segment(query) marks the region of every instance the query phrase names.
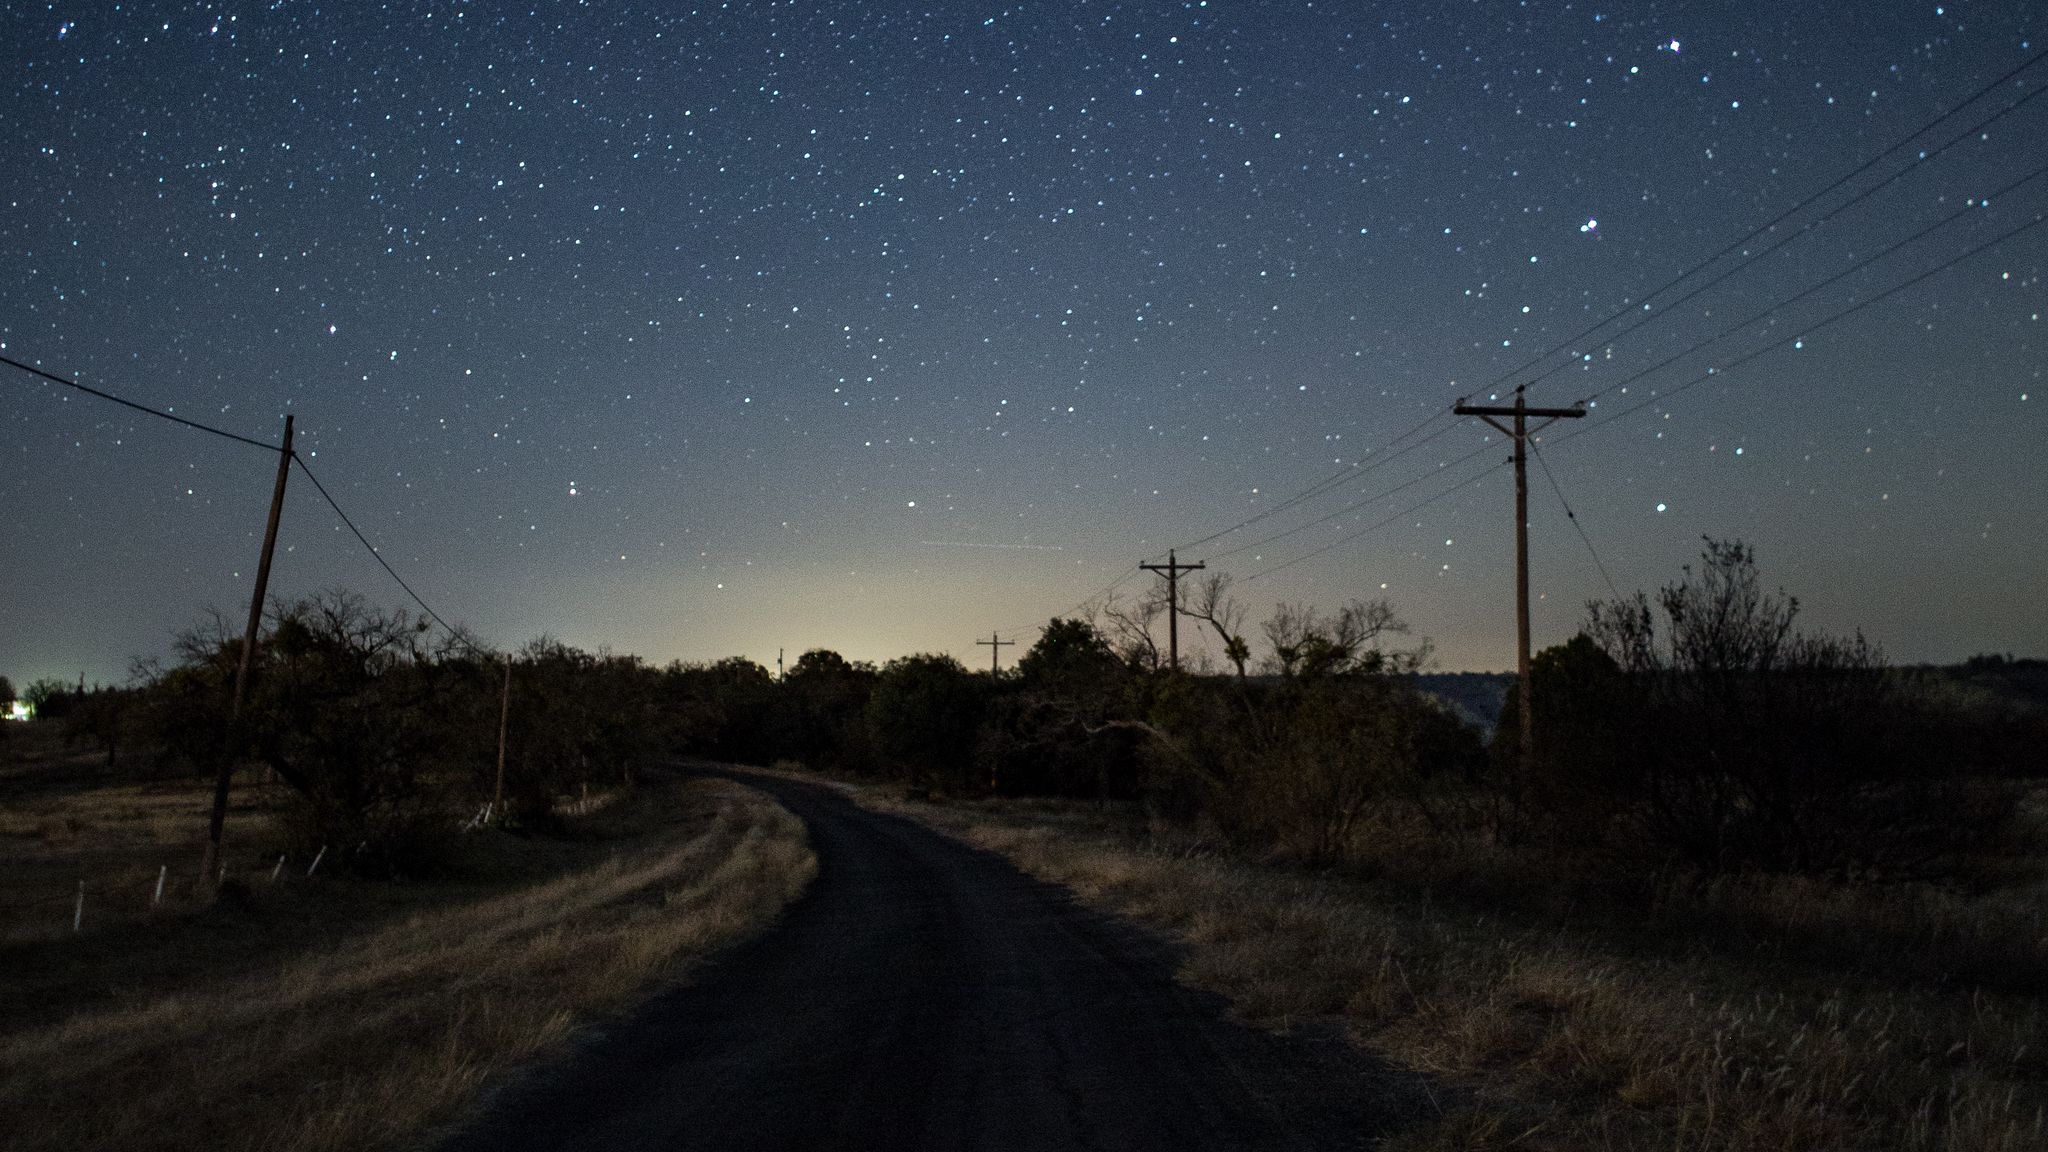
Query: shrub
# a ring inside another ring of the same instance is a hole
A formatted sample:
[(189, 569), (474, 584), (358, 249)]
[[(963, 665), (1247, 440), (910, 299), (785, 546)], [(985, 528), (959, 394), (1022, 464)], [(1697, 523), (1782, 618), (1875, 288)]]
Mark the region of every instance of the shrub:
[(901, 771), (912, 784), (971, 790), (977, 788), (972, 758), (987, 698), (987, 681), (974, 676), (950, 656), (922, 654), (896, 659), (884, 667), (865, 708), (867, 728), (878, 756)]
[[(1708, 539), (1700, 566), (1658, 594), (1592, 604), (1584, 634), (1539, 658), (1532, 673), (1538, 736), (1528, 765), (1511, 765), (1515, 793), (1542, 832), (1565, 846), (1709, 872), (1743, 871), (1894, 875), (1929, 871), (1999, 834), (2010, 805), (1968, 778), (1965, 765), (1945, 754), (1942, 720), (1861, 636), (1842, 638), (1796, 629), (1797, 600), (1763, 588), (1750, 548)], [(1512, 745), (1513, 717), (1508, 716), (1497, 744)]]

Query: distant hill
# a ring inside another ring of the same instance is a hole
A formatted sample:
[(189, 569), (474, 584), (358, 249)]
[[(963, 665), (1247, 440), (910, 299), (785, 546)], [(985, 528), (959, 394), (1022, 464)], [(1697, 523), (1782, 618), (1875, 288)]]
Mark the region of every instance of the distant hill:
[[(1906, 669), (1940, 682), (1950, 683), (1981, 698), (1987, 697), (2024, 709), (2048, 708), (2048, 659), (1990, 655), (1975, 657), (1963, 663), (1944, 666), (1921, 665)], [(1443, 701), (1473, 726), (1489, 734), (1498, 723), (1505, 697), (1515, 681), (1512, 673), (1422, 673), (1411, 678), (1420, 690)]]
[(1420, 690), (1439, 699), (1448, 705), (1468, 723), (1489, 734), (1497, 724), (1505, 696), (1515, 678), (1510, 673), (1487, 673), (1459, 672), (1422, 674), (1415, 675), (1412, 680)]
[(1943, 666), (1922, 665), (1909, 669), (1937, 680), (2026, 709), (2048, 708), (2048, 660), (1995, 655), (1979, 655), (1960, 664)]

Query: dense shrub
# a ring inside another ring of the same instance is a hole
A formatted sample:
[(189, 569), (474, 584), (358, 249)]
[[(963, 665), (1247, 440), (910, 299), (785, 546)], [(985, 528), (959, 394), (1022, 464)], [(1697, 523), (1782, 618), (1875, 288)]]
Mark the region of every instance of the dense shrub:
[(867, 730), (878, 756), (917, 784), (976, 790), (973, 756), (988, 697), (987, 679), (973, 675), (950, 656), (922, 654), (892, 660), (883, 668), (865, 707)]
[(1539, 657), (1532, 671), (1537, 740), (1526, 765), (1514, 757), (1512, 702), (1495, 759), (1528, 827), (1566, 849), (1694, 870), (1897, 875), (1935, 870), (2000, 834), (2009, 799), (1973, 778), (1976, 765), (1954, 753), (1956, 722), (1863, 640), (1800, 631), (1797, 600), (1764, 589), (1749, 548), (1708, 540), (1701, 566), (1657, 594), (1592, 604), (1585, 633)]
[(1229, 835), (1309, 861), (1328, 862), (1355, 855), (1364, 837), (1404, 826), (1443, 826), (1447, 813), (1476, 779), (1484, 755), (1478, 735), (1438, 702), (1419, 693), (1404, 678), (1376, 673), (1290, 679), (1278, 684), (1227, 685), (1217, 682), (1187, 682), (1161, 693), (1153, 709), (1161, 742), (1150, 752), (1154, 786), (1182, 813), (1191, 807)]
[[(461, 822), (496, 794), (499, 719), (505, 691), (505, 664), (460, 634), (432, 640), (419, 617), (378, 609), (351, 592), (334, 591), (274, 605), (267, 613), (240, 719), (230, 731), (228, 711), (241, 645), (216, 614), (180, 637), (173, 667), (141, 666), (133, 696), (89, 695), (74, 716), (82, 731), (105, 744), (94, 711), (119, 709), (159, 763), (209, 777), (225, 759), (259, 763), (293, 791), (299, 802), (287, 824), (306, 845), (353, 845), (336, 863), (381, 872), (417, 872), (435, 867)], [(545, 638), (533, 642), (513, 661), (504, 784), (507, 815), (515, 825), (547, 826), (556, 800), (590, 786), (631, 784), (638, 769), (671, 747), (669, 715), (662, 707), (661, 676), (634, 658), (587, 653)]]

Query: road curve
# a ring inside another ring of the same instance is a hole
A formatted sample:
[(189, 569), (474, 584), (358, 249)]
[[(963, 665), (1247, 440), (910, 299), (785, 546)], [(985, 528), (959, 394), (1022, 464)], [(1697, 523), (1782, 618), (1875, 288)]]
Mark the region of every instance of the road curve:
[(448, 1151), (565, 1149), (1162, 1150), (1360, 1148), (1383, 1131), (1395, 1111), (1393, 1081), (1337, 1038), (1278, 1037), (1232, 1023), (1220, 998), (1176, 984), (1172, 947), (1125, 922), (1080, 908), (1061, 888), (1026, 877), (1007, 862), (901, 818), (863, 810), (829, 787), (737, 772), (733, 776), (772, 795), (807, 823), (819, 865), (817, 880), (779, 925), (584, 1042), (565, 1060), (533, 1071), (495, 1095), (479, 1118), (443, 1145)]

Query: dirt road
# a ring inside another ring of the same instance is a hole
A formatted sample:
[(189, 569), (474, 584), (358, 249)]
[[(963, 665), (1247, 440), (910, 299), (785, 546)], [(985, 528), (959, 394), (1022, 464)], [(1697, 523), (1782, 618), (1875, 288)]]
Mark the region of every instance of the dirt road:
[(1149, 934), (1077, 906), (1062, 890), (1024, 876), (1006, 862), (899, 818), (862, 810), (828, 787), (742, 774), (806, 821), (820, 865), (818, 879), (781, 925), (585, 1043), (565, 1062), (537, 1070), (495, 1097), (482, 1120), (445, 1146), (453, 1152), (487, 1149), (1092, 1149), (1121, 1150), (1352, 1148), (1365, 1147), (1395, 1111), (1393, 1081), (1335, 1038), (1275, 1037), (1228, 1021), (1221, 999), (1175, 984), (1171, 947)]

